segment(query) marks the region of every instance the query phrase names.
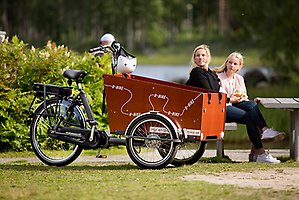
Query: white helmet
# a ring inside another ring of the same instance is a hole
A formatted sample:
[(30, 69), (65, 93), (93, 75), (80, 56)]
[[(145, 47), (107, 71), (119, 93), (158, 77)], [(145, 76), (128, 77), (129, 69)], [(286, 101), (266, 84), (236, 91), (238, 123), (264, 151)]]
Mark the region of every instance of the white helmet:
[(107, 33), (103, 35), (100, 40), (101, 43), (104, 43), (104, 45), (109, 45), (109, 46), (115, 41), (115, 37), (111, 34), (109, 33)]
[(135, 69), (136, 67), (137, 61), (136, 57), (132, 56), (125, 56), (121, 55), (118, 57), (117, 66), (117, 70), (123, 74), (128, 74), (132, 73)]

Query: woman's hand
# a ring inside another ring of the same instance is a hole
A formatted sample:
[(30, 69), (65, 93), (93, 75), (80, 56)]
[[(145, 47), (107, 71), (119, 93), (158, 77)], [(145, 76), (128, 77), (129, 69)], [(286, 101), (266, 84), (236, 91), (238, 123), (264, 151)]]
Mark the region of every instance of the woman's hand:
[(254, 97), (254, 100), (257, 104), (260, 103), (261, 100), (260, 97), (256, 97), (255, 99)]
[(248, 98), (249, 97), (245, 94), (242, 94), (241, 97), (240, 101), (246, 101)]
[(243, 97), (234, 95), (230, 97), (230, 103), (234, 103), (232, 104), (238, 103), (243, 99), (241, 98)]

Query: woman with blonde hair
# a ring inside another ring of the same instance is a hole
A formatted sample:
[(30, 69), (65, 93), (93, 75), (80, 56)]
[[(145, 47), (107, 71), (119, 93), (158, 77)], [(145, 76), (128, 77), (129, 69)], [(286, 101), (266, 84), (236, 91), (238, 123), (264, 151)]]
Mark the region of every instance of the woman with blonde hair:
[[(244, 79), (241, 75), (237, 74), (242, 68), (244, 63), (243, 56), (237, 52), (232, 52), (227, 58), (223, 64), (218, 68), (214, 69), (214, 71), (219, 73), (218, 76), (220, 79), (220, 84), (227, 94), (228, 97), (236, 96), (237, 98), (235, 102), (232, 102), (232, 106), (238, 108), (247, 112), (254, 122), (259, 129), (261, 136), (262, 140), (266, 140), (271, 139), (280, 140), (284, 139), (285, 132), (279, 132), (268, 126), (263, 116), (260, 111), (256, 102), (248, 99), (247, 91)], [(249, 156), (251, 161), (253, 156), (253, 149)]]
[(198, 45), (194, 50), (191, 58), (190, 65), (190, 69), (189, 73), (190, 77), (187, 82), (186, 85), (196, 86), (197, 87), (214, 90), (215, 91), (219, 91), (219, 83), (220, 79), (218, 77), (216, 73), (209, 68), (209, 64), (211, 60), (211, 56), (209, 48), (207, 45)]
[[(234, 106), (234, 104), (241, 101), (242, 97), (234, 95), (228, 96), (227, 101), (228, 103), (226, 111), (226, 122), (236, 122), (241, 124), (245, 124), (247, 129), (247, 133), (251, 142), (253, 146), (254, 161), (268, 163), (280, 163), (280, 161), (265, 152), (262, 144), (260, 132), (250, 112), (251, 111), (244, 110)], [(211, 60), (211, 56), (209, 48), (207, 45), (199, 45), (194, 49), (190, 63), (190, 67), (189, 78), (186, 84), (193, 86), (207, 89), (219, 92), (220, 90), (220, 80), (216, 73), (209, 68), (209, 64)], [(239, 59), (237, 60), (231, 60), (231, 58), (236, 58), (235, 56), (231, 57), (225, 61), (226, 71), (230, 71), (230, 65), (234, 66), (236, 65), (235, 61), (237, 62), (238, 70), (239, 70), (242, 64)], [(230, 63), (233, 61), (233, 64)], [(222, 70), (225, 71), (225, 69)]]
[(248, 97), (244, 79), (241, 75), (237, 74), (242, 68), (244, 63), (243, 56), (238, 52), (233, 52), (227, 57), (225, 61), (220, 67), (213, 69), (214, 72), (218, 73), (218, 77), (220, 78), (220, 84), (225, 91), (227, 93), (228, 97), (233, 97), (231, 96), (235, 95), (240, 98), (238, 98), (235, 102), (232, 103), (237, 103), (241, 101), (247, 100)]
[(238, 71), (241, 70), (242, 66), (243, 68), (244, 60), (242, 54), (238, 52), (232, 52), (226, 59), (224, 63), (219, 67), (214, 69), (214, 71), (218, 73), (225, 72), (227, 68), (227, 62), (229, 62), (229, 58), (234, 57), (236, 57), (239, 61), (239, 63), (240, 67)]

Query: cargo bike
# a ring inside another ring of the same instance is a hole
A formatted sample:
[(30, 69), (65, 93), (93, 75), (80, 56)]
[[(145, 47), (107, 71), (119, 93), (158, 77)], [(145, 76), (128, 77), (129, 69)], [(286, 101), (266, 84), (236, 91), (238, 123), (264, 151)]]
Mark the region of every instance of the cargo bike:
[[(125, 145), (128, 155), (135, 164), (143, 168), (156, 169), (166, 167), (169, 163), (177, 166), (196, 163), (204, 153), (207, 141), (223, 139), (224, 126), (226, 109), (226, 94), (207, 90), (126, 73), (120, 74), (115, 73), (117, 69), (125, 68), (121, 72), (128, 70), (131, 64), (135, 62), (133, 56), (127, 53), (119, 43), (113, 43), (112, 48), (113, 59), (112, 66), (113, 74), (104, 74), (104, 93), (106, 98), (109, 123), (110, 130), (100, 130), (86, 96), (82, 84), (88, 72), (80, 70), (65, 70), (63, 76), (68, 79), (69, 86), (61, 86), (35, 83), (33, 88), (36, 92), (36, 97), (40, 97), (42, 101), (33, 112), (30, 127), (30, 138), (33, 149), (37, 157), (47, 165), (62, 166), (68, 165), (77, 159), (84, 148), (99, 149), (106, 148), (117, 145)], [(76, 82), (77, 94), (72, 95), (74, 89), (71, 85)], [(132, 61), (121, 60), (120, 57), (125, 57)], [(136, 67), (131, 65), (132, 70)], [(102, 51), (106, 49), (101, 46)], [(32, 107), (35, 98), (30, 107)]]

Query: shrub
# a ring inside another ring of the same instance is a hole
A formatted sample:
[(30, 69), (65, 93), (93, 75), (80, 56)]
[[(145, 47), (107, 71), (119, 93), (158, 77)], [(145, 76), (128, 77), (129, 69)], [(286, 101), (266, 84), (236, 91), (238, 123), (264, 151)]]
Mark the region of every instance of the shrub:
[(0, 78), (0, 151), (14, 150), (19, 151), (30, 149), (29, 132), (29, 128), (26, 123), (28, 116), (28, 111), (30, 104), (34, 97), (32, 86), (34, 82), (38, 82), (50, 84), (67, 85), (66, 79), (62, 76), (62, 72), (66, 69), (76, 69), (85, 70), (89, 73), (84, 82), (84, 86), (94, 112), (95, 116), (99, 123), (99, 128), (107, 127), (107, 114), (101, 115), (101, 110), (103, 83), (102, 74), (110, 72), (110, 56), (105, 54), (102, 58), (94, 56), (86, 52), (82, 55), (73, 52), (66, 47), (62, 45), (57, 46), (54, 42), (48, 41), (47, 45), (41, 49), (37, 49), (26, 44), (15, 36), (9, 41), (7, 38), (0, 46), (0, 70), (1, 68)]

